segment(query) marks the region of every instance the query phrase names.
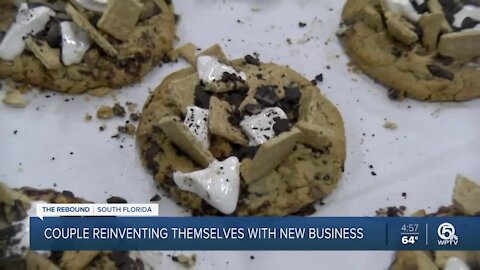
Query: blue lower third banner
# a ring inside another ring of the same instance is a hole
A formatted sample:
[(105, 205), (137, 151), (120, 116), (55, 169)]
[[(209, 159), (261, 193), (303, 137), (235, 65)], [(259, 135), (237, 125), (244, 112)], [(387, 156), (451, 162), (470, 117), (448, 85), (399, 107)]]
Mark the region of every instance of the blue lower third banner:
[(424, 218), (338, 217), (279, 217), (275, 218), (199, 217), (175, 218), (159, 217), (47, 217), (43, 219), (32, 217), (30, 223), (30, 247), (34, 250), (480, 250), (480, 218), (469, 217), (445, 218)]

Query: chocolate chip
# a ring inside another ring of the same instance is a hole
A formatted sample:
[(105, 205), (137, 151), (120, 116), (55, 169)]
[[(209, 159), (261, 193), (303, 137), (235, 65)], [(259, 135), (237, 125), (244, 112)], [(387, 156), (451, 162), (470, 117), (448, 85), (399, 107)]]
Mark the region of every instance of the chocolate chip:
[(466, 17), (463, 21), (461, 25), (461, 29), (466, 29), (473, 28), (480, 23), (480, 21), (474, 19), (470, 17)]
[(415, 9), (418, 13), (422, 14), (428, 11), (429, 11), (428, 2), (429, 1), (423, 1), (423, 3), (419, 5), (417, 2), (418, 1), (412, 0), (414, 1), (410, 1)]
[(194, 98), (194, 105), (204, 109), (209, 109), (209, 106), (211, 94), (205, 91), (204, 87), (202, 85), (198, 85), (195, 87)]
[(117, 196), (113, 196), (111, 197), (106, 200), (108, 204), (109, 203), (115, 204), (128, 203), (126, 202), (128, 201), (123, 198)]
[(153, 143), (149, 144), (152, 145), (147, 149), (145, 153), (146, 167), (154, 174), (156, 174), (158, 172), (159, 168), (159, 166), (155, 159), (157, 155), (160, 151), (161, 150), (158, 144), (153, 142)]
[(239, 126), (240, 122), (241, 122), (243, 117), (242, 118), (241, 112), (237, 109), (235, 109), (230, 115), (228, 118), (229, 123), (234, 126)]
[(439, 54), (437, 54), (434, 59), (436, 61), (440, 63), (445, 66), (449, 66), (450, 65), (454, 62), (454, 58), (447, 56), (443, 56)]
[(315, 208), (313, 203), (308, 205), (307, 205), (303, 207), (296, 212), (291, 215), (295, 216), (309, 216), (315, 213), (316, 212), (316, 208)]
[(223, 72), (222, 77), (220, 80), (222, 82), (233, 82), (244, 81), (241, 77), (234, 73)]
[(301, 29), (302, 28), (306, 26), (307, 24), (303, 22), (299, 22), (298, 25)]
[(319, 82), (323, 82), (323, 74), (319, 74), (315, 76), (315, 80)]
[(112, 109), (113, 109), (113, 114), (116, 116), (121, 117), (125, 117), (126, 113), (125, 108), (120, 105), (119, 103), (115, 103)]
[(135, 122), (138, 121), (140, 117), (138, 113), (131, 113), (129, 118), (131, 118), (129, 119)]
[(96, 26), (101, 17), (100, 14), (95, 14), (88, 19), (90, 23), (94, 26)]
[(260, 64), (260, 63), (259, 59), (254, 57), (255, 56), (250, 55), (246, 55), (244, 58), (247, 64), (249, 64), (259, 66)]
[(301, 95), (301, 93), (299, 87), (293, 87), (285, 86), (284, 89), (285, 92), (284, 97), (283, 99), (288, 102), (293, 103), (298, 103), (300, 99)]
[(235, 108), (239, 108), (240, 104), (241, 104), (245, 97), (245, 94), (241, 92), (237, 91), (233, 91), (235, 92), (230, 92), (226, 95), (225, 100), (226, 101)]
[(265, 85), (257, 88), (256, 91), (255, 97), (258, 102), (263, 105), (267, 107), (271, 107), (272, 106), (278, 101), (278, 97), (275, 88), (277, 87), (273, 85)]
[(247, 147), (241, 147), (233, 149), (231, 153), (230, 152), (230, 156), (235, 156), (240, 160), (245, 159), (243, 158), (248, 158), (252, 159), (255, 155), (258, 150), (259, 146), (249, 146)]
[(5, 31), (0, 31), (0, 41), (1, 43), (6, 33)]
[(401, 57), (403, 53), (402, 52), (399, 48), (395, 47), (393, 47), (391, 51), (392, 55), (393, 55), (398, 58), (399, 57)]
[(137, 270), (144, 269), (144, 266), (141, 260), (134, 260), (130, 257), (128, 252), (119, 251), (121, 252), (113, 251), (109, 256), (110, 259), (115, 263), (116, 269), (122, 270), (133, 269)]
[(67, 198), (71, 199), (75, 199), (74, 193), (70, 191), (66, 190), (64, 191), (60, 194)]
[(161, 200), (161, 197), (157, 194), (153, 196), (150, 200), (150, 202), (153, 202)]
[(392, 100), (399, 100), (401, 97), (401, 92), (397, 90), (393, 89), (389, 89), (388, 92), (388, 97)]
[(451, 81), (452, 80), (454, 79), (454, 74), (451, 72), (440, 67), (439, 66), (430, 64), (431, 65), (427, 65), (428, 70), (429, 70), (432, 75), (437, 77), (446, 79)]
[(291, 129), (291, 125), (289, 120), (288, 119), (284, 119), (277, 117), (278, 118), (274, 118), (275, 124), (274, 122), (273, 129), (274, 131), (277, 136), (284, 132), (286, 132), (290, 130)]
[(247, 104), (246, 106), (245, 104), (244, 111), (249, 115), (255, 115), (261, 112), (263, 108), (264, 107), (260, 104)]

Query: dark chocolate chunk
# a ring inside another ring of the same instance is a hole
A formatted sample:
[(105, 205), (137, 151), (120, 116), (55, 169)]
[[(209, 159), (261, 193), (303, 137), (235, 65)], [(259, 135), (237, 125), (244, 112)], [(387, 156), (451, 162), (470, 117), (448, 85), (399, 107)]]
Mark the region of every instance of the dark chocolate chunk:
[(112, 109), (113, 109), (113, 114), (116, 116), (121, 117), (125, 117), (126, 113), (125, 108), (120, 105), (119, 103), (115, 103)]
[(157, 194), (153, 196), (150, 200), (150, 202), (153, 202), (161, 200), (161, 199), (160, 195)]
[(260, 104), (247, 104), (246, 106), (245, 104), (244, 110), (247, 114), (251, 115), (255, 115), (261, 112), (263, 108), (264, 107)]
[(284, 132), (286, 132), (290, 130), (291, 129), (291, 125), (289, 120), (287, 119), (283, 119), (278, 117), (274, 119), (275, 123), (274, 122), (273, 129), (274, 131), (277, 136)]
[(235, 109), (230, 115), (228, 118), (229, 123), (234, 126), (239, 126), (240, 122), (241, 122), (243, 117), (242, 118), (241, 112), (237, 109)]
[(64, 191), (60, 194), (67, 198), (71, 199), (75, 199), (74, 193), (70, 191), (66, 190)]
[(1, 43), (6, 33), (5, 31), (0, 31), (0, 41)]
[(435, 60), (445, 66), (447, 66), (451, 65), (454, 61), (455, 60), (451, 57), (447, 56), (443, 56), (439, 54), (437, 54), (434, 59)]
[(154, 143), (151, 143), (151, 146), (147, 149), (145, 153), (146, 165), (147, 169), (149, 169), (154, 175), (158, 172), (159, 168), (159, 165), (155, 159), (156, 156), (160, 151), (161, 150), (158, 144)]
[(260, 64), (260, 63), (259, 59), (251, 55), (246, 55), (244, 58), (247, 64), (249, 64), (259, 66)]
[(129, 118), (131, 118), (129, 119), (135, 122), (138, 121), (140, 117), (138, 113), (131, 113)]
[(302, 28), (306, 26), (307, 24), (303, 22), (299, 22), (298, 25), (301, 29)]
[(135, 260), (130, 257), (128, 252), (120, 251), (113, 251), (109, 256), (110, 259), (114, 262), (117, 269), (122, 270), (128, 270), (126, 269), (133, 270), (139, 270), (144, 269), (144, 266), (141, 260)]
[(446, 79), (451, 81), (452, 80), (454, 79), (454, 74), (451, 72), (440, 67), (439, 66), (430, 64), (431, 65), (427, 65), (428, 70), (429, 70), (432, 75), (437, 77)]
[(256, 91), (255, 97), (258, 102), (263, 105), (267, 107), (270, 107), (274, 105), (278, 101), (278, 97), (275, 88), (277, 87), (273, 85), (265, 85), (257, 88)]
[(428, 11), (429, 11), (428, 5), (428, 1), (424, 1), (423, 3), (419, 5), (416, 0), (410, 0), (410, 1), (415, 9), (418, 13), (422, 14)]
[(244, 81), (241, 77), (234, 73), (223, 72), (222, 77), (220, 80), (222, 82), (233, 82)]
[(233, 149), (231, 153), (230, 152), (230, 156), (235, 156), (240, 160), (247, 158), (253, 159), (253, 158), (258, 150), (259, 146), (249, 146), (247, 147), (241, 147)]
[(281, 108), (284, 112), (288, 114), (290, 112), (293, 110), (293, 107), (290, 102), (289, 102), (284, 99), (283, 99), (278, 102), (277, 101), (277, 106)]
[(239, 108), (240, 105), (244, 99), (246, 95), (244, 92), (236, 91), (232, 91), (234, 92), (229, 92), (225, 97), (225, 101), (226, 101), (235, 108)]
[(397, 90), (393, 89), (389, 89), (388, 92), (388, 97), (392, 100), (399, 100), (401, 97), (401, 92)]
[(194, 98), (194, 105), (204, 109), (209, 109), (209, 106), (211, 94), (205, 91), (204, 87), (202, 85), (198, 85), (195, 87)]
[(468, 29), (473, 28), (480, 23), (480, 21), (474, 19), (470, 17), (466, 17), (463, 21), (461, 25), (461, 29)]
[(284, 89), (285, 91), (284, 100), (291, 103), (298, 103), (300, 99), (301, 95), (301, 93), (299, 87), (290, 87), (285, 86)]
[(399, 57), (401, 57), (403, 53), (402, 52), (399, 48), (395, 47), (393, 47), (391, 51), (392, 55), (393, 55), (398, 58)]
[(315, 76), (315, 80), (319, 82), (323, 82), (323, 74), (319, 74)]
[(317, 86), (318, 82), (315, 80), (311, 80), (311, 83), (313, 86)]
[(117, 204), (128, 203), (126, 202), (128, 201), (123, 198), (117, 196), (113, 196), (111, 197), (106, 200), (107, 202), (108, 203)]

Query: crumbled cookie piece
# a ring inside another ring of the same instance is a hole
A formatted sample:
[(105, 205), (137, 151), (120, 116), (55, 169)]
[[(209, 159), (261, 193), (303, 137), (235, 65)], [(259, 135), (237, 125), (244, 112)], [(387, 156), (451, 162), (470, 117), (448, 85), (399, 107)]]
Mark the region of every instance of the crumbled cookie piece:
[(135, 0), (109, 0), (105, 9), (100, 19), (97, 24), (98, 28), (120, 40), (127, 40), (130, 34), (135, 27), (143, 8), (143, 4)]
[(86, 268), (89, 263), (101, 252), (97, 251), (64, 251), (62, 256), (60, 260), (60, 265), (61, 269), (82, 269)]
[(194, 91), (192, 91), (200, 82), (200, 80), (197, 73), (193, 73), (187, 77), (171, 81), (168, 87), (168, 95), (171, 102), (176, 105), (177, 108), (185, 115), (187, 112), (187, 107), (194, 103)]
[(125, 103), (129, 112), (134, 112), (138, 106), (138, 104), (133, 102), (128, 101)]
[(185, 254), (181, 254), (177, 256), (172, 256), (172, 261), (176, 262), (187, 268), (191, 268), (195, 266), (196, 262), (196, 254), (192, 254), (191, 256), (183, 255)]
[(390, 34), (396, 39), (406, 45), (410, 45), (417, 41), (418, 41), (418, 36), (415, 32), (415, 26), (402, 17), (397, 14), (390, 12), (386, 12), (385, 15), (387, 28)]
[(279, 165), (292, 151), (297, 142), (300, 139), (302, 132), (298, 129), (294, 127), (291, 131), (283, 133), (281, 135), (270, 140), (261, 145), (253, 160), (249, 159), (243, 160), (241, 166), (241, 174), (244, 180), (249, 184), (259, 178), (264, 176), (269, 173)]
[(92, 119), (92, 115), (88, 114), (90, 113), (85, 113), (84, 118), (85, 121), (91, 121)]
[(88, 36), (108, 54), (111, 56), (115, 56), (119, 53), (112, 44), (90, 23), (88, 19), (84, 17), (81, 13), (76, 10), (75, 7), (68, 3), (66, 5), (66, 11), (72, 18), (74, 22), (88, 34)]
[(22, 93), (18, 90), (8, 90), (6, 93), (6, 94), (2, 101), (7, 105), (11, 107), (18, 108), (22, 108), (26, 107), (27, 103), (27, 101)]
[(113, 118), (114, 114), (112, 107), (107, 106), (103, 105), (97, 109), (97, 113), (96, 114), (97, 118), (102, 119), (109, 119)]
[(431, 13), (439, 13), (443, 15), (443, 19), (441, 25), (443, 34), (444, 33), (449, 33), (453, 31), (453, 30), (445, 16), (442, 5), (440, 4), (439, 0), (429, 0), (428, 3), (428, 7)]
[(331, 139), (334, 134), (333, 130), (326, 128), (310, 123), (303, 121), (299, 121), (295, 126), (303, 132), (299, 140), (302, 143), (315, 149), (322, 149), (326, 147), (330, 143), (332, 139)]
[(126, 113), (125, 108), (118, 103), (115, 103), (112, 109), (113, 110), (113, 114), (116, 116), (121, 117), (125, 117), (126, 115)]
[(461, 175), (457, 175), (456, 182), (453, 194), (453, 199), (454, 206), (458, 209), (463, 213), (467, 215), (480, 215), (480, 186), (474, 182)]
[(435, 265), (432, 260), (425, 251), (401, 251), (397, 253), (394, 264), (390, 269), (391, 270), (417, 269), (428, 270), (439, 270)]
[(217, 98), (212, 96), (210, 100), (209, 119), (208, 123), (211, 134), (220, 136), (231, 141), (232, 142), (241, 145), (248, 145), (248, 140), (239, 128), (232, 125), (228, 120), (230, 115), (232, 111), (231, 106), (226, 101), (222, 101)]
[[(24, 263), (26, 267), (26, 269), (40, 269), (57, 270), (61, 270), (54, 263), (44, 256), (36, 252), (28, 251), (27, 251), (25, 255), (25, 261)], [(3, 269), (10, 269), (10, 268), (7, 267)], [(17, 268), (12, 268), (12, 269), (16, 269)]]
[(219, 60), (220, 61), (225, 61), (226, 59), (226, 57), (220, 45), (219, 44), (215, 44), (210, 47), (202, 51), (198, 56), (212, 56)]
[(419, 21), (419, 25), (423, 31), (423, 35), (422, 42), (424, 46), (427, 50), (429, 52), (436, 50), (437, 43), (441, 30), (441, 25), (444, 18), (443, 14), (437, 13), (429, 13), (422, 15)]
[(214, 157), (212, 155), (203, 145), (181, 121), (179, 117), (164, 117), (158, 124), (158, 125), (169, 139), (183, 151), (188, 155), (197, 163), (204, 168), (214, 161)]
[(395, 122), (391, 121), (385, 121), (383, 125), (384, 128), (393, 130), (397, 129), (398, 125)]
[(127, 134), (133, 136), (135, 134), (136, 128), (133, 124), (129, 123), (124, 126), (119, 126), (118, 128), (118, 132), (120, 133)]
[(131, 113), (129, 117), (131, 121), (136, 122), (140, 119), (140, 114), (138, 113)]
[(458, 32), (441, 35), (438, 46), (438, 50), (440, 54), (446, 56), (450, 56), (456, 59), (470, 59), (477, 56), (480, 56), (480, 32), (476, 31), (469, 32)]
[(26, 47), (35, 55), (46, 68), (50, 70), (54, 70), (58, 69), (62, 67), (62, 63), (60, 61), (60, 50), (58, 49), (51, 48), (46, 41), (38, 39), (31, 37), (27, 37), (25, 40)]
[(197, 48), (194, 44), (190, 43), (187, 43), (177, 48), (176, 50), (179, 56), (181, 57), (194, 66), (196, 65), (196, 56)]
[(378, 31), (384, 28), (384, 25), (382, 20), (382, 16), (377, 10), (370, 6), (367, 6), (367, 7), (363, 9), (363, 16), (365, 16), (366, 21), (369, 27), (370, 27), (376, 31)]

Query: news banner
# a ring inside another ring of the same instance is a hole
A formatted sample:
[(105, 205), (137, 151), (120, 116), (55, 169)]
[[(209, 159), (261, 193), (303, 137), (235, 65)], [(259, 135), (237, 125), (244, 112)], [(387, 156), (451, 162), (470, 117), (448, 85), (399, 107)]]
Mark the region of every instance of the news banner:
[(35, 250), (480, 250), (480, 218), (470, 217), (426, 217), (422, 218), (394, 217), (159, 217), (157, 204), (45, 204), (36, 204), (36, 216), (30, 216), (30, 249)]

